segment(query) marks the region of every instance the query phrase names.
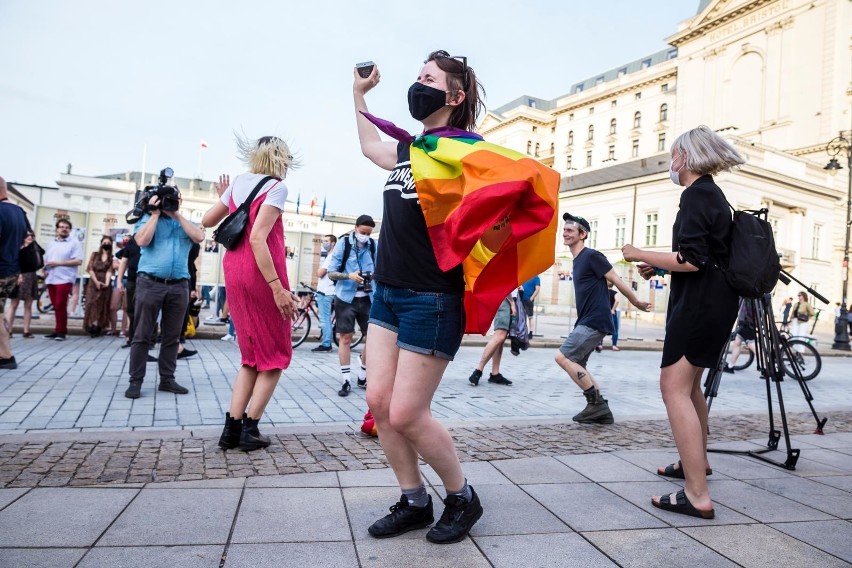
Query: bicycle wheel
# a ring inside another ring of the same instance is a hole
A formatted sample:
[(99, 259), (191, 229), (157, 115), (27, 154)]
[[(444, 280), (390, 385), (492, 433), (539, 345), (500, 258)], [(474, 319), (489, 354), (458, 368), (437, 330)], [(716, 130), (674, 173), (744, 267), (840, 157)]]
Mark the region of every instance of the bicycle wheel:
[[(796, 378), (795, 373), (796, 367), (801, 374), (803, 380), (808, 381), (814, 378), (821, 371), (821, 357), (817, 351), (811, 344), (804, 340), (796, 339), (787, 340), (787, 348), (782, 351), (782, 357), (781, 361), (785, 372), (790, 378)], [(789, 359), (792, 355), (792, 361)]]
[[(738, 363), (729, 367), (736, 371), (747, 369), (753, 362), (755, 357), (755, 356), (753, 351), (744, 344), (741, 347), (740, 354), (738, 358)], [(730, 354), (732, 350), (732, 343), (729, 343), (726, 351), (725, 358), (726, 363), (730, 358)]]
[(292, 322), (291, 339), (293, 348), (296, 348), (304, 342), (308, 336), (311, 326), (311, 319), (308, 311), (300, 308), (298, 317)]
[(36, 306), (39, 313), (48, 313), (53, 311), (53, 307), (49, 297), (49, 294), (46, 286), (39, 290), (39, 294), (36, 302)]
[[(356, 324), (356, 328), (351, 341), (350, 348), (353, 348), (360, 344), (364, 338), (363, 333), (359, 330)], [(339, 347), (339, 341), (336, 324), (336, 321), (333, 322), (332, 334), (333, 340), (335, 345)]]

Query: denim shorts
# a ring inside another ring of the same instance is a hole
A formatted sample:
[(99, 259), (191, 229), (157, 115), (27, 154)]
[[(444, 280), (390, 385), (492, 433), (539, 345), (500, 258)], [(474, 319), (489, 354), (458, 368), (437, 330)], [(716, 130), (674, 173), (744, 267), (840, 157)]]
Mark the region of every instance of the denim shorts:
[(438, 292), (420, 292), (375, 282), (375, 288), (369, 322), (398, 334), (396, 345), (405, 350), (434, 356), (452, 361), (460, 346), (464, 332), (464, 319), (463, 297), (454, 294)]
[(585, 368), (590, 355), (607, 334), (584, 325), (578, 325), (571, 332), (562, 345), (559, 350), (569, 360)]

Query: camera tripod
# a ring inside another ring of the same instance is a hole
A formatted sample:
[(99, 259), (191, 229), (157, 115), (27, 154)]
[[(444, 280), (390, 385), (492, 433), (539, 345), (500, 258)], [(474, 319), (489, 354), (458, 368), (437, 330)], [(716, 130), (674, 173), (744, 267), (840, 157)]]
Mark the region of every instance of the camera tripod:
[[(707, 449), (711, 452), (747, 455), (789, 470), (794, 470), (801, 450), (791, 447), (790, 437), (781, 386), (785, 376), (785, 366), (789, 367), (804, 396), (817, 425), (815, 433), (822, 434), (827, 418), (820, 418), (812, 403), (813, 397), (806, 381), (803, 380), (801, 367), (789, 344), (781, 336), (775, 324), (770, 295), (766, 294), (762, 298), (754, 299), (742, 298), (741, 302), (749, 303), (754, 319), (756, 333), (755, 346), (757, 367), (766, 386), (769, 420), (769, 437), (766, 448), (755, 450), (741, 450)], [(704, 384), (704, 393), (709, 412), (713, 399), (717, 396), (726, 360), (727, 343), (723, 348), (715, 368), (708, 369)], [(782, 462), (774, 460), (761, 454), (777, 450), (782, 433), (776, 429), (773, 408), (772, 382), (775, 383), (778, 406), (787, 455), (786, 461)], [(810, 294), (827, 304), (828, 300), (782, 269), (779, 279), (787, 285), (792, 279), (803, 286)]]

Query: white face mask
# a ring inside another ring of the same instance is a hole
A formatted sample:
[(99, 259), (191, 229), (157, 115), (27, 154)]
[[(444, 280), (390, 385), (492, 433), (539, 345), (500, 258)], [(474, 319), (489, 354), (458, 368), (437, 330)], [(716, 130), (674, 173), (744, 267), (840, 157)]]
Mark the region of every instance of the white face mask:
[(674, 162), (672, 159), (672, 163), (670, 166), (669, 172), (670, 178), (673, 183), (678, 186), (682, 185), (680, 182), (679, 171), (672, 169)]
[(356, 231), (355, 236), (357, 240), (360, 244), (365, 244), (369, 241), (370, 237), (369, 235), (365, 235), (357, 232)]
[(331, 246), (331, 244), (326, 242), (322, 242), (324, 243), (321, 243), (321, 248), (322, 252), (327, 252), (330, 250)]

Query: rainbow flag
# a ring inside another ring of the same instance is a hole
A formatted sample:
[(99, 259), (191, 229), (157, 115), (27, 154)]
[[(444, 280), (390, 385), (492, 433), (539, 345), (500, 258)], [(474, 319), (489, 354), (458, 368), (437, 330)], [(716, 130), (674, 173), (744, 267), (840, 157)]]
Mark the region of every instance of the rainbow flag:
[(414, 138), (391, 123), (364, 113), (381, 130), (399, 140), (411, 140), (411, 167), (419, 200), (439, 267), (446, 271), (462, 263), (464, 272), (465, 292), (466, 333), (486, 334), (501, 303), (514, 288), (551, 267), (555, 261), (559, 176), (557, 172), (526, 155), (485, 141), (478, 135), (456, 129), (446, 128)]

